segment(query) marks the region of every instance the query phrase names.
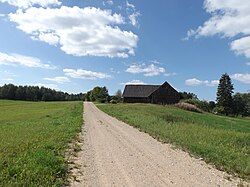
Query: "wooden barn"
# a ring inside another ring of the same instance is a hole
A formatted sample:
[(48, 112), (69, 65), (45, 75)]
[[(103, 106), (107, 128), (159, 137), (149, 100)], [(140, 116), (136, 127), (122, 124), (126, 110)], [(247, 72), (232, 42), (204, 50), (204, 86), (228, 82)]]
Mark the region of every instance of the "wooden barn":
[(167, 82), (166, 82), (161, 85), (126, 85), (123, 94), (123, 102), (128, 103), (144, 103), (163, 104), (171, 104), (178, 103), (180, 99), (180, 96), (178, 92)]

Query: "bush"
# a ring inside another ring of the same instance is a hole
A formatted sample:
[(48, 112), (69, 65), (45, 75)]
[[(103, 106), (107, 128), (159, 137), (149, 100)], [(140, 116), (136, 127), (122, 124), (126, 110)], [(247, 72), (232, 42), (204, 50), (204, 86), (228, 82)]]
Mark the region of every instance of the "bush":
[(112, 99), (110, 102), (112, 104), (117, 104), (117, 101)]
[(194, 112), (201, 113), (202, 113), (202, 110), (197, 107), (194, 105), (187, 103), (182, 102), (180, 103), (175, 104), (175, 106), (181, 109), (182, 109)]
[(216, 103), (214, 101), (210, 101), (209, 104), (209, 108), (210, 106), (211, 111), (216, 107)]
[(202, 111), (211, 112), (212, 112), (213, 108), (212, 102), (211, 105), (209, 102), (205, 101), (201, 101), (197, 99), (187, 99), (189, 100), (184, 100), (183, 102), (194, 105), (198, 108), (202, 110)]
[(225, 109), (223, 108), (225, 107), (219, 106), (218, 106), (214, 108), (212, 112), (213, 113), (217, 115), (225, 114), (224, 113)]
[(190, 93), (184, 92), (179, 92), (180, 97), (183, 101), (184, 98), (184, 100), (189, 99), (198, 99), (197, 95), (193, 93), (189, 92)]

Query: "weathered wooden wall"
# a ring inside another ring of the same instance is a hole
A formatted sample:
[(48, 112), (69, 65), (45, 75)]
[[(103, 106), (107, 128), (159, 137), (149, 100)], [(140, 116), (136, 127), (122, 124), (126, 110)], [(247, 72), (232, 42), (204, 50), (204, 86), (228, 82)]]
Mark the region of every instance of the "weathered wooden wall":
[(180, 96), (178, 92), (171, 87), (167, 85), (162, 85), (159, 89), (154, 92), (150, 97), (151, 97), (151, 102), (157, 104), (174, 104), (179, 102), (180, 98)]
[(163, 84), (161, 87), (154, 92), (148, 97), (127, 97), (123, 98), (123, 102), (128, 103), (148, 103), (161, 104), (165, 105), (166, 104), (174, 104), (179, 102), (180, 98), (180, 97), (179, 93), (168, 84)]
[(123, 97), (123, 102), (128, 103), (150, 103), (150, 99), (149, 98), (145, 98), (139, 97), (141, 98), (137, 97), (139, 98), (135, 97), (125, 97), (124, 99)]

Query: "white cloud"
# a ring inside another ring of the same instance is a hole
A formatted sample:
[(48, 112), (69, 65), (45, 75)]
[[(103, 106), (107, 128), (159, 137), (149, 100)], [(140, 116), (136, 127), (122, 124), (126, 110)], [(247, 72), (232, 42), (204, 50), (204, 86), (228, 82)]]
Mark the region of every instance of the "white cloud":
[(6, 83), (7, 82), (13, 82), (15, 77), (17, 77), (17, 75), (6, 70), (2, 71), (0, 71), (0, 75), (1, 73), (2, 79), (0, 79)]
[(209, 86), (214, 87), (212, 86), (217, 86), (219, 84), (219, 80), (213, 80), (211, 81), (207, 84), (205, 85)]
[(53, 78), (44, 78), (44, 80), (46, 80), (54, 82), (61, 84), (70, 82), (70, 81), (68, 77), (55, 77)]
[(243, 74), (238, 73), (236, 74), (231, 75), (231, 78), (235, 80), (239, 81), (246, 84), (250, 84), (250, 74), (249, 73)]
[(172, 73), (166, 73), (163, 75), (168, 77), (171, 76), (176, 76), (178, 74), (174, 72)]
[(55, 66), (48, 64), (46, 64), (42, 63), (40, 59), (34, 57), (26, 56), (18, 54), (11, 54), (1, 53), (0, 51), (0, 65), (18, 66), (24, 66), (32, 68), (38, 68), (51, 69), (55, 69)]
[(134, 5), (127, 0), (126, 3), (126, 13), (127, 11), (129, 21), (132, 25), (137, 27), (138, 25), (138, 17), (141, 15), (139, 11), (137, 11), (135, 5)]
[[(13, 73), (6, 70), (2, 71), (2, 74), (7, 77), (17, 77), (17, 75)], [(0, 70), (0, 72), (1, 72), (1, 71)]]
[(150, 62), (154, 63), (155, 64), (162, 64), (157, 60), (151, 60)]
[(240, 37), (239, 39), (235, 40), (231, 43), (231, 49), (238, 54), (242, 54), (249, 58), (250, 58), (250, 36), (249, 38), (250, 32), (250, 0), (204, 0), (204, 6), (205, 10), (210, 14), (211, 14), (211, 18), (204, 23), (203, 25), (198, 27), (198, 29), (194, 30), (193, 29), (189, 30), (187, 34), (187, 38), (193, 36), (197, 37), (204, 36), (209, 36), (218, 35), (223, 37), (232, 38), (236, 36)]
[(246, 37), (243, 37), (239, 39), (235, 40), (231, 43), (231, 49), (237, 53), (238, 54), (242, 54), (246, 56), (248, 58), (250, 58), (250, 36)]
[(75, 69), (63, 69), (63, 73), (64, 72), (66, 76), (68, 76), (72, 78), (85, 79), (93, 80), (100, 79), (106, 79), (111, 78), (111, 76), (107, 74), (99, 72), (95, 72), (81, 69), (73, 70)]
[(193, 78), (191, 79), (187, 79), (185, 82), (186, 85), (189, 86), (198, 86), (203, 85), (213, 87), (213, 86), (217, 86), (219, 83), (219, 81), (218, 80), (214, 80), (210, 81), (206, 80), (205, 81), (197, 79), (198, 78)]
[(134, 26), (138, 26), (138, 19), (137, 21), (138, 17), (139, 15), (140, 17), (140, 13), (139, 12), (135, 12), (130, 15), (129, 16), (130, 23)]
[(126, 4), (127, 8), (135, 10), (135, 4), (134, 6), (131, 2), (130, 4), (128, 0), (126, 2)]
[(146, 76), (156, 76), (162, 73), (165, 73), (165, 68), (156, 66), (157, 65), (152, 64), (147, 66), (144, 64), (135, 64), (131, 65), (128, 69), (127, 67), (126, 73), (127, 72), (135, 74), (143, 73), (145, 77)]
[(32, 35), (32, 39), (37, 40), (39, 40), (47, 43), (51, 45), (57, 45), (59, 41), (60, 38), (55, 34), (51, 33), (41, 33), (36, 37), (37, 36), (33, 37)]
[(53, 5), (59, 5), (62, 3), (57, 0), (0, 0), (1, 3), (7, 3), (13, 6), (15, 6), (19, 8), (23, 8), (23, 9), (36, 5), (44, 7), (47, 7)]
[(45, 42), (51, 45), (59, 45), (63, 52), (76, 56), (95, 56), (118, 57), (122, 57), (124, 58), (135, 54), (135, 50), (139, 37), (130, 31), (121, 30), (118, 26), (122, 24), (125, 24), (124, 19), (120, 14), (112, 14), (111, 10), (102, 10), (98, 8), (92, 7), (78, 8), (80, 7), (69, 7), (63, 6), (59, 8), (40, 8), (32, 7), (26, 10), (19, 10), (15, 13), (9, 13), (9, 19), (17, 24), (17, 28), (31, 36), (31, 38)]
[(6, 81), (8, 81), (11, 82), (15, 80), (11, 78), (4, 78), (1, 80)]
[(0, 80), (0, 86), (3, 86), (5, 84), (14, 84), (15, 82), (15, 80), (11, 78), (3, 78), (1, 79)]
[(191, 78), (193, 79), (187, 79), (185, 82), (186, 85), (190, 86), (194, 86), (201, 85), (203, 82), (195, 78)]
[(138, 80), (133, 80), (125, 83), (121, 83), (121, 85), (143, 85), (147, 84), (142, 81)]
[(250, 62), (247, 62), (246, 65), (250, 66)]

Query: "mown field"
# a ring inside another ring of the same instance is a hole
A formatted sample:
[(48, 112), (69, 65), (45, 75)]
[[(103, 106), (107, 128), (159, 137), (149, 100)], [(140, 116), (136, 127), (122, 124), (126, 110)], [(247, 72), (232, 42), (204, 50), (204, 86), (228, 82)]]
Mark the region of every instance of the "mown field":
[(82, 123), (82, 102), (34, 102), (12, 101), (0, 100), (0, 186), (60, 186), (66, 182), (67, 172), (67, 163), (64, 157), (64, 153), (68, 147), (68, 143), (73, 140), (78, 132), (80, 132)]
[(245, 119), (234, 118), (218, 116), (207, 113), (200, 114), (183, 110), (170, 106), (160, 106), (148, 104), (119, 104), (115, 105), (107, 104), (100, 104), (96, 106), (110, 115), (131, 125), (147, 133), (163, 142), (171, 143), (176, 146), (188, 151), (192, 154), (203, 158), (206, 162), (214, 164), (217, 168), (239, 176), (248, 180), (250, 175), (250, 120), (245, 118)]

